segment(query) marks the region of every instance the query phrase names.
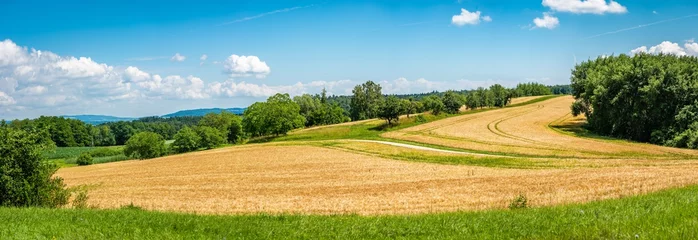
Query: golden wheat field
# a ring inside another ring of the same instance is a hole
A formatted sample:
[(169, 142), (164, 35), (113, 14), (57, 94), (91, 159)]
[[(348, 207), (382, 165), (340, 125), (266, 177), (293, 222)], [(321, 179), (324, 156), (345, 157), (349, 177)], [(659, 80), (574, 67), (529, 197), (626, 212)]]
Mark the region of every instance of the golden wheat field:
[[(538, 103), (457, 116), (383, 134), (386, 137), (462, 149), (463, 152), (441, 152), (364, 141), (340, 140), (313, 142), (294, 142), (245, 145), (139, 161), (128, 161), (59, 169), (58, 174), (70, 186), (86, 186), (89, 192), (88, 204), (101, 208), (117, 208), (124, 205), (133, 204), (147, 209), (210, 214), (287, 213), (312, 214), (332, 214), (353, 213), (365, 215), (386, 214), (408, 214), (504, 208), (519, 194), (526, 194), (532, 206), (573, 203), (627, 196), (698, 183), (698, 152), (644, 144), (577, 137), (554, 128), (584, 120), (569, 116), (570, 97), (558, 97)], [(432, 162), (441, 159), (467, 159), (463, 164)]]

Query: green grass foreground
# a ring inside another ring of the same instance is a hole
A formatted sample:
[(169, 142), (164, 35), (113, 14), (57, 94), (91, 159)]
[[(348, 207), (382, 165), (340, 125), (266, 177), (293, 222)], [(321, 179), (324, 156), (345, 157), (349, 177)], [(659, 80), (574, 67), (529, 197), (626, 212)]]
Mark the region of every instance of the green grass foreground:
[(214, 216), (156, 212), (126, 209), (116, 210), (90, 210), (18, 208), (0, 208), (0, 239), (222, 239), (384, 239), (407, 238), (456, 239), (509, 239), (513, 238), (538, 239), (698, 239), (698, 185), (684, 188), (663, 191), (647, 195), (575, 205), (515, 210), (504, 210), (399, 216), (363, 216), (349, 215), (327, 216), (280, 215)]

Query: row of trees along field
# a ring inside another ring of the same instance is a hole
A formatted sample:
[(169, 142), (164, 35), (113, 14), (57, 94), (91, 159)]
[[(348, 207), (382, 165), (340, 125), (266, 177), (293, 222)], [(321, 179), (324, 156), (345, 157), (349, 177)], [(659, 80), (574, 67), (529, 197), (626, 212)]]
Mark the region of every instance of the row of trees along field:
[(97, 126), (93, 126), (76, 119), (72, 119), (52, 116), (42, 116), (36, 119), (14, 120), (8, 124), (10, 127), (20, 129), (33, 129), (35, 128), (46, 129), (52, 141), (59, 147), (109, 146), (119, 145), (123, 145), (130, 137), (139, 132), (155, 132), (168, 139), (172, 139), (175, 133), (184, 127), (196, 125), (202, 117), (173, 117), (169, 118), (155, 117), (147, 117), (132, 121), (124, 121), (101, 124)]
[(352, 96), (340, 97), (328, 97), (325, 90), (316, 95), (306, 94), (292, 98), (287, 94), (277, 94), (262, 102), (255, 103), (246, 110), (243, 117), (227, 112), (206, 115), (202, 117), (147, 117), (132, 121), (120, 121), (93, 126), (74, 119), (59, 117), (42, 117), (35, 119), (16, 120), (9, 123), (1, 123), (15, 129), (44, 129), (52, 142), (59, 147), (103, 146), (126, 145), (131, 138), (139, 133), (155, 133), (163, 139), (175, 139), (172, 152), (186, 152), (202, 148), (207, 149), (227, 143), (234, 144), (246, 138), (285, 134), (292, 129), (383, 117), (390, 125), (398, 120), (398, 115), (429, 111), (435, 114), (445, 113), (456, 113), (464, 105), (471, 109), (487, 107), (504, 107), (512, 97), (552, 94), (553, 89), (565, 89), (565, 86), (547, 86), (536, 83), (524, 83), (511, 90), (497, 84), (487, 89), (481, 88), (470, 91), (451, 91), (420, 94), (384, 96), (380, 85), (371, 81), (355, 86)]
[(585, 114), (588, 121), (587, 127), (594, 132), (604, 135), (677, 147), (698, 148), (698, 58), (684, 56), (639, 54), (634, 56), (620, 55), (592, 60), (578, 64), (572, 72), (571, 86), (576, 100), (572, 107), (574, 115)]

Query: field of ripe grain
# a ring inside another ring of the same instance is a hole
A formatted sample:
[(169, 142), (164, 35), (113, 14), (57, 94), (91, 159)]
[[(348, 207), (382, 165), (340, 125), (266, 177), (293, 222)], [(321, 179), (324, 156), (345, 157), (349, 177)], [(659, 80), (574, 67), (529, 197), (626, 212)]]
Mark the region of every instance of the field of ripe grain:
[(648, 144), (634, 143), (623, 141), (611, 141), (577, 137), (570, 134), (564, 134), (554, 128), (559, 125), (567, 125), (574, 121), (579, 121), (579, 118), (572, 118), (570, 111), (570, 106), (573, 101), (572, 96), (563, 96), (536, 103), (517, 107), (501, 109), (454, 117), (383, 134), (384, 137), (439, 145), (479, 152), (485, 152), (496, 155), (513, 155), (531, 157), (582, 158), (643, 159), (681, 159), (698, 158), (698, 151), (665, 147)]
[(89, 204), (101, 208), (113, 208), (133, 204), (147, 209), (212, 214), (254, 213), (259, 212), (276, 213), (329, 214), (345, 213), (370, 214), (405, 214), (503, 208), (519, 193), (526, 194), (532, 206), (539, 206), (613, 198), (698, 183), (698, 163), (683, 161), (661, 166), (631, 166), (592, 168), (550, 169), (511, 169), (401, 161), (364, 153), (310, 146), (270, 145), (266, 144), (233, 147), (140, 161), (129, 161), (60, 169), (57, 175), (64, 178), (69, 186), (86, 185), (89, 190)]

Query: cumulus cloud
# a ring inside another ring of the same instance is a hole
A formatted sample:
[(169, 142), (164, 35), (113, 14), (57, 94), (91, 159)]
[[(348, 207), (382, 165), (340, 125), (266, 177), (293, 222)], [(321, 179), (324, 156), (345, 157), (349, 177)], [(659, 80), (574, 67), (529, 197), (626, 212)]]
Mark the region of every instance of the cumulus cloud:
[(186, 58), (185, 56), (181, 55), (178, 53), (177, 53), (173, 56), (172, 56), (170, 60), (176, 62), (183, 62)]
[(543, 18), (536, 18), (533, 20), (534, 24), (534, 28), (539, 28), (554, 29), (559, 26), (559, 18), (555, 17), (548, 13), (544, 13)]
[(697, 43), (692, 39), (690, 40), (688, 40), (684, 45), (684, 46), (686, 49), (687, 54), (694, 56), (698, 56), (698, 43)]
[(619, 3), (615, 1), (611, 0), (608, 1), (604, 0), (543, 0), (542, 2), (543, 6), (549, 7), (551, 9), (555, 11), (562, 12), (567, 12), (579, 14), (605, 14), (607, 13), (618, 14), (627, 13), (627, 8)]
[(698, 52), (695, 51), (698, 50), (698, 44), (691, 41), (687, 41), (682, 48), (678, 43), (674, 43), (669, 41), (665, 41), (657, 45), (651, 47), (643, 46), (639, 47), (630, 51), (630, 54), (633, 55), (641, 53), (656, 54), (671, 54), (679, 56), (685, 56), (687, 55), (698, 56)]
[(229, 74), (233, 77), (243, 77), (254, 76), (258, 78), (265, 78), (270, 72), (270, 67), (266, 63), (262, 61), (256, 56), (239, 56), (234, 54), (229, 56), (223, 64), (224, 66), (224, 71)]
[(208, 56), (205, 54), (203, 54), (200, 58), (201, 61), (203, 61), (207, 60)]
[(28, 61), (28, 57), (26, 48), (19, 47), (15, 43), (8, 39), (0, 42), (0, 66), (16, 65), (24, 63)]
[(489, 22), (493, 19), (489, 16), (481, 16), (481, 12), (480, 11), (470, 12), (462, 7), (460, 14), (452, 16), (452, 24), (456, 25), (457, 26), (472, 25), (476, 25), (480, 23), (482, 21)]
[(179, 99), (204, 99), (209, 97), (205, 92), (205, 85), (203, 80), (195, 76), (182, 77), (178, 75), (173, 75), (163, 78), (158, 75), (153, 75), (151, 80), (142, 82), (138, 84), (148, 96), (156, 98)]
[(140, 82), (148, 80), (151, 78), (150, 74), (140, 70), (140, 69), (136, 68), (138, 67), (128, 66), (124, 72), (125, 77), (131, 81), (134, 82)]

